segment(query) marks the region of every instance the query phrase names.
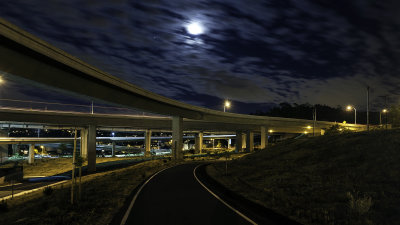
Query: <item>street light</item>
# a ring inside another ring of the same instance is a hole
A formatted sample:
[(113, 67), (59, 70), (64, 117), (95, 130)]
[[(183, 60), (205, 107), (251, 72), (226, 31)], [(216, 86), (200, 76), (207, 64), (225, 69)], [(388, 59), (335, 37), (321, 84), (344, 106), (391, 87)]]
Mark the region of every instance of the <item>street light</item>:
[(384, 110), (380, 111), (380, 125), (382, 125), (382, 118), (381, 113), (384, 113), (385, 115), (385, 122), (386, 126), (385, 124), (387, 130), (387, 114), (388, 110), (386, 109), (382, 109)]
[(356, 108), (350, 105), (346, 107), (347, 112), (348, 111), (352, 111), (350, 110), (354, 109), (355, 115), (354, 123), (356, 126)]
[(224, 113), (226, 110), (227, 107), (229, 109), (231, 105), (231, 102), (227, 100), (225, 100), (224, 105)]

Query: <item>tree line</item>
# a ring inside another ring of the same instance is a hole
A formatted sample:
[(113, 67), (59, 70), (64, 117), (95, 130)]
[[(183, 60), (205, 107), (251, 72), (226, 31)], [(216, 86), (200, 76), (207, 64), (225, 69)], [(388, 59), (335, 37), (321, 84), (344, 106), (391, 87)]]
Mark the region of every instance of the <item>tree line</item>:
[[(339, 105), (335, 107), (324, 105), (319, 104), (313, 105), (307, 103), (303, 104), (292, 104), (285, 102), (274, 107), (264, 111), (262, 109), (250, 114), (254, 115), (265, 116), (279, 117), (292, 118), (305, 119), (312, 120), (314, 107), (316, 108), (317, 120), (320, 121), (341, 122), (346, 121), (346, 123), (354, 123), (354, 110), (347, 111), (345, 107)], [(386, 124), (386, 118), (388, 123), (393, 123), (393, 127), (395, 122), (400, 126), (400, 106), (395, 109), (389, 108), (389, 114), (381, 113), (381, 117), (379, 111), (369, 111), (369, 120), (370, 124), (377, 125), (380, 123), (380, 116), (381, 118), (382, 124)], [(367, 119), (367, 115), (366, 111), (357, 110), (357, 124), (366, 124)], [(393, 116), (395, 112), (397, 116), (397, 120), (395, 120)]]

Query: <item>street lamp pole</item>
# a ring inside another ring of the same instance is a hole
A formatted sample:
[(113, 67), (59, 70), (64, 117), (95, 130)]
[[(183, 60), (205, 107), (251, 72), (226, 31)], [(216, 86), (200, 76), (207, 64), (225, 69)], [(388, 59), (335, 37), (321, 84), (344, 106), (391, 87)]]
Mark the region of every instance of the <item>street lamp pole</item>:
[(231, 102), (227, 100), (225, 100), (224, 105), (224, 109), (223, 107), (224, 111), (225, 112), (226, 112), (226, 108), (230, 108), (231, 104)]
[(354, 124), (356, 125), (356, 108), (353, 107), (355, 114), (355, 120)]
[(313, 136), (315, 136), (315, 132), (316, 120), (316, 115), (317, 117), (316, 110), (316, 105), (314, 105), (314, 109), (313, 112), (314, 110), (313, 115)]
[(382, 118), (381, 113), (384, 113), (385, 117), (385, 129), (387, 129), (387, 114), (388, 110), (386, 109), (382, 109), (384, 110), (380, 111), (380, 124), (382, 127)]
[(350, 105), (348, 107), (347, 105), (347, 109), (346, 107), (347, 111), (351, 111), (349, 110), (354, 109), (355, 114), (354, 115), (355, 120), (354, 118), (354, 123), (356, 126), (356, 108)]

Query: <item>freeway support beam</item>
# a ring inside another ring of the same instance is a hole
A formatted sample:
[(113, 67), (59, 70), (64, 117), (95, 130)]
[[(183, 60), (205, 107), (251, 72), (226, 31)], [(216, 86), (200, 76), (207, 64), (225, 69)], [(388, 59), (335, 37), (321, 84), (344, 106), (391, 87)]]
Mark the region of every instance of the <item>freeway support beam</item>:
[(200, 153), (200, 154), (202, 153), (203, 141), (203, 135), (204, 133), (202, 132), (200, 132), (196, 134), (195, 137), (195, 152), (196, 154)]
[[(0, 145), (0, 163), (2, 163), (8, 159), (9, 152), (8, 149), (8, 144), (3, 144), (5, 145)], [(6, 137), (10, 136), (8, 134), (8, 130), (4, 129), (0, 129), (0, 137)]]
[(114, 140), (112, 143), (112, 152), (111, 153), (112, 157), (115, 157), (116, 147), (116, 143)]
[(242, 150), (245, 149), (246, 149), (247, 134), (242, 132), (241, 134), (242, 142), (241, 141), (242, 145)]
[(82, 158), (86, 159), (87, 157), (87, 140), (88, 130), (85, 128), (80, 130), (80, 138), (81, 136), (80, 143), (80, 154)]
[(81, 154), (83, 158), (87, 159), (88, 163), (88, 172), (95, 172), (96, 170), (96, 126), (94, 125), (89, 125), (88, 128), (84, 129), (85, 131), (81, 133), (81, 139), (85, 139), (83, 142), (82, 150)]
[(254, 132), (250, 131), (247, 131), (246, 138), (246, 150), (247, 152), (251, 152), (254, 151)]
[(183, 146), (183, 118), (178, 116), (174, 116), (172, 119), (172, 156), (174, 160), (178, 160), (183, 159), (183, 154), (182, 150)]
[(243, 142), (242, 144), (243, 140), (242, 135), (242, 131), (236, 131), (235, 149), (235, 152), (241, 152), (242, 150)]
[(28, 160), (28, 164), (33, 164), (34, 162), (34, 152), (35, 146), (34, 144), (30, 144), (29, 147)]
[(145, 156), (150, 156), (151, 144), (151, 137), (152, 131), (149, 129), (148, 128), (145, 132)]
[(263, 150), (267, 148), (268, 141), (266, 140), (268, 140), (267, 137), (266, 130), (267, 130), (265, 126), (261, 126), (260, 133), (260, 149)]

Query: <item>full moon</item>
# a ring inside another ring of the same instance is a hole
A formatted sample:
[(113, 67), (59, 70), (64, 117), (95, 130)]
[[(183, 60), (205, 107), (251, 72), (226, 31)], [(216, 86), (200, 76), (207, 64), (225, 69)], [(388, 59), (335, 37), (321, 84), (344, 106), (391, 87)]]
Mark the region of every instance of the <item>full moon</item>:
[(193, 23), (189, 23), (186, 27), (187, 32), (193, 35), (198, 35), (203, 33), (204, 32), (204, 28), (203, 27), (200, 23), (196, 22), (191, 22)]

